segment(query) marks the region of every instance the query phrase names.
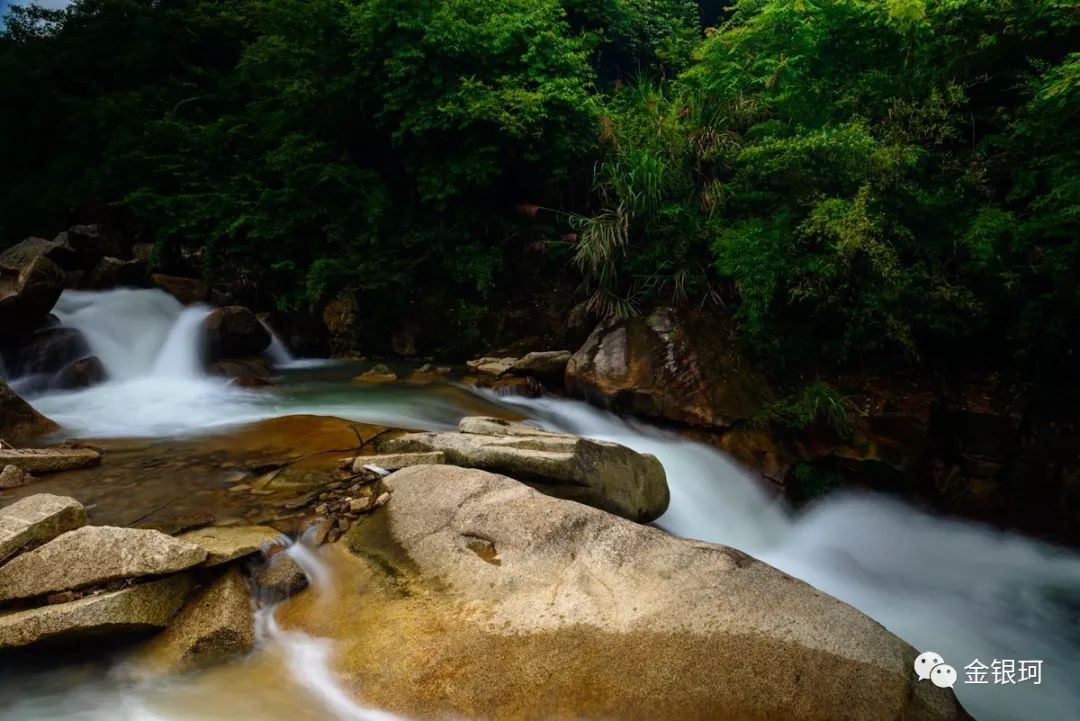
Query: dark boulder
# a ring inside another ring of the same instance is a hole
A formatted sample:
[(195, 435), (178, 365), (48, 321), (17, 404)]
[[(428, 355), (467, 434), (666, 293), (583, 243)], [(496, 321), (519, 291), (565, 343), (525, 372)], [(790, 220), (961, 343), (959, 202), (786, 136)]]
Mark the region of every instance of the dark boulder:
[(12, 391), (4, 381), (0, 378), (0, 439), (11, 445), (17, 446), (25, 444), (34, 438), (54, 431), (58, 429), (57, 424), (39, 413)]
[(215, 375), (233, 379), (235, 385), (247, 387), (256, 387), (270, 384), (273, 380), (273, 372), (267, 359), (261, 356), (250, 356), (242, 358), (227, 358), (214, 361), (208, 365), (208, 371)]
[(51, 383), (52, 387), (62, 389), (73, 389), (86, 388), (103, 382), (108, 379), (108, 374), (101, 360), (96, 356), (91, 355), (75, 361), (67, 365), (55, 375)]
[(2, 357), (4, 365), (11, 377), (16, 378), (35, 375), (53, 375), (69, 364), (90, 354), (90, 348), (84, 336), (78, 329), (56, 325), (47, 325), (19, 336), (4, 344)]
[(646, 317), (609, 320), (600, 324), (568, 363), (565, 377), (567, 389), (571, 393), (608, 406), (614, 410), (703, 427), (724, 428), (753, 417), (773, 396), (766, 379), (737, 353), (735, 339), (727, 328), (702, 314), (663, 308)]
[(10, 338), (43, 324), (62, 292), (65, 278), (64, 272), (55, 262), (44, 256), (38, 256), (19, 266), (0, 266), (0, 338)]
[(203, 322), (208, 348), (208, 358), (211, 362), (227, 358), (240, 358), (259, 355), (269, 347), (271, 342), (270, 333), (251, 310), (242, 306), (228, 306), (213, 310)]
[(80, 286), (85, 289), (98, 290), (120, 287), (140, 287), (146, 285), (146, 264), (139, 260), (125, 260), (110, 256), (105, 256), (91, 270), (81, 277)]
[(181, 277), (156, 273), (151, 276), (151, 283), (174, 297), (184, 305), (207, 302), (210, 291), (209, 285), (206, 281), (201, 279)]
[(77, 225), (71, 227), (64, 233), (58, 236), (58, 240), (63, 239), (78, 254), (82, 268), (88, 269), (94, 267), (103, 257), (111, 257), (121, 259), (132, 259), (133, 244), (131, 239), (124, 234), (115, 232), (98, 225)]

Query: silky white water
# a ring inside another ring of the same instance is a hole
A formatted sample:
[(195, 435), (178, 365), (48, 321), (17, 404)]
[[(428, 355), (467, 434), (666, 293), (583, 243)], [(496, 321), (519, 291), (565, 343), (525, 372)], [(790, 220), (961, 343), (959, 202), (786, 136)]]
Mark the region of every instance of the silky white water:
[[(957, 694), (968, 710), (981, 721), (1080, 718), (1080, 686), (1072, 676), (1080, 667), (1080, 561), (1075, 553), (974, 524), (927, 515), (902, 502), (876, 495), (835, 494), (795, 514), (721, 452), (647, 425), (623, 419), (581, 403), (547, 399), (489, 398), (510, 405), (544, 427), (612, 440), (658, 457), (665, 467), (672, 496), (670, 509), (656, 524), (674, 534), (731, 545), (764, 560), (861, 609), (920, 650), (934, 650), (958, 670)], [(61, 318), (84, 331), (113, 378), (99, 387), (33, 398), (35, 407), (65, 425), (72, 436), (160, 436), (205, 432), (224, 425), (295, 413), (318, 413), (395, 426), (438, 429), (452, 428), (465, 410), (449, 396), (422, 389), (362, 388), (338, 381), (285, 383), (271, 391), (238, 389), (198, 372), (198, 321), (206, 310), (181, 308), (159, 291), (111, 291), (107, 293), (64, 295)], [(964, 667), (977, 658), (989, 667), (994, 659), (1043, 660), (1041, 685), (966, 685)], [(118, 708), (135, 708), (138, 714), (113, 718), (207, 721), (227, 717), (200, 707), (179, 710), (150, 702), (161, 691), (125, 690)], [(81, 694), (105, 693), (92, 684), (87, 688), (29, 691), (34, 686), (22, 686), (17, 716), (0, 717), (31, 721), (56, 718), (106, 719), (102, 716), (49, 715), (34, 708), (34, 698), (87, 703)], [(288, 642), (267, 643), (260, 653), (272, 653), (293, 670), (326, 661), (330, 643), (295, 636)], [(308, 691), (322, 719), (376, 718), (352, 716), (326, 693)], [(231, 716), (272, 721), (281, 717), (261, 705), (245, 710), (240, 698)], [(336, 688), (328, 668), (318, 678)]]

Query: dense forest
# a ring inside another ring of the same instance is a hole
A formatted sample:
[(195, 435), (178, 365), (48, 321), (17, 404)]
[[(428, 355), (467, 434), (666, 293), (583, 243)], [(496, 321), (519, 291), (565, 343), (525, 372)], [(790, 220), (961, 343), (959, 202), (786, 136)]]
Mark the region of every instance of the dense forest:
[(0, 248), (94, 213), (120, 219), (166, 254), (196, 250), (206, 276), (245, 277), (265, 288), (280, 308), (310, 308), (346, 289), (357, 293), (365, 306), (389, 308), (418, 296), (462, 338), (494, 289), (512, 285), (520, 259), (575, 284), (596, 314), (642, 312), (657, 304), (687, 304), (734, 317), (746, 349), (777, 370), (872, 363), (927, 364), (945, 357), (999, 363), (1041, 377), (1075, 368), (1080, 299), (1080, 12), (1071, 0), (732, 0), (732, 5), (676, 0), (78, 0), (65, 10), (12, 6), (0, 41), (3, 159), (0, 169)]

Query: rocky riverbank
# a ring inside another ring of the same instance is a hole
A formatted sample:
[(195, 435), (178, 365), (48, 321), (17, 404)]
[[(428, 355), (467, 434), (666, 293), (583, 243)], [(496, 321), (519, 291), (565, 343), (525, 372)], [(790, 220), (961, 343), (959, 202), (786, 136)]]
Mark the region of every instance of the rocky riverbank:
[[(799, 718), (967, 718), (950, 691), (915, 682), (910, 670), (916, 651), (852, 608), (734, 549), (675, 538), (629, 520), (652, 517), (666, 505), (667, 485), (656, 460), (623, 448), (489, 417), (462, 418), (458, 433), (414, 433), (311, 416), (264, 422), (217, 438), (174, 441), (170, 452), (103, 443), (101, 465), (46, 476), (34, 486), (55, 489), (65, 485), (94, 502), (89, 511), (75, 499), (37, 493), (0, 509), (5, 538), (0, 573), (0, 656), (22, 647), (88, 637), (125, 640), (118, 663), (141, 674), (172, 673), (204, 667), (252, 649), (253, 607), (301, 592), (276, 612), (284, 626), (334, 639), (340, 652), (334, 664), (364, 701), (416, 718), (446, 717), (526, 719), (572, 714), (636, 719)], [(182, 502), (155, 509), (149, 493), (101, 494), (109, 474), (131, 477), (146, 459), (166, 455), (172, 467), (140, 485), (184, 489), (204, 511), (198, 520)], [(307, 592), (296, 568), (284, 569), (279, 528), (328, 546), (321, 552), (338, 577), (331, 587)], [(219, 466), (212, 484), (184, 482), (207, 474), (207, 462)], [(85, 524), (125, 517), (143, 528)], [(640, 499), (658, 499), (643, 513)]]

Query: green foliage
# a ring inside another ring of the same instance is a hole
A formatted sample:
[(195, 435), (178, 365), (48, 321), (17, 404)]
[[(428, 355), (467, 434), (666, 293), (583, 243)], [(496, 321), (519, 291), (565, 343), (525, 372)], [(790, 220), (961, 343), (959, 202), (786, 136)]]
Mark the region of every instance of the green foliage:
[(833, 491), (844, 487), (847, 483), (847, 477), (839, 471), (809, 463), (798, 463), (793, 468), (789, 478), (785, 483), (786, 489), (790, 498), (797, 503), (807, 503), (821, 498)]
[(758, 413), (754, 420), (756, 424), (763, 425), (774, 423), (795, 432), (805, 431), (817, 425), (830, 429), (844, 438), (850, 438), (854, 432), (850, 416), (858, 413), (858, 409), (852, 401), (825, 382), (817, 381), (806, 386), (799, 391), (767, 406)]
[[(746, 347), (775, 369), (810, 376), (836, 366), (980, 359), (1017, 365), (1036, 378), (1074, 368), (1080, 313), (1080, 18), (1068, 0), (735, 0), (730, 9), (680, 0), (229, 0), (79, 0), (64, 12), (12, 7), (0, 40), (0, 92), (14, 111), (0, 116), (5, 145), (0, 174), (1, 242), (52, 231), (71, 217), (113, 212), (157, 241), (164, 258), (182, 248), (200, 252), (206, 273), (257, 287), (281, 306), (315, 305), (340, 291), (353, 291), (374, 314), (403, 312), (425, 296), (425, 314), (453, 308), (461, 323), (477, 323), (490, 293), (513, 285), (527, 247), (542, 246), (547, 260), (567, 254), (597, 312), (632, 315), (659, 303), (691, 304), (736, 317)], [(476, 329), (457, 324), (455, 335), (475, 338)], [(701, 32), (699, 16), (719, 26)]]

